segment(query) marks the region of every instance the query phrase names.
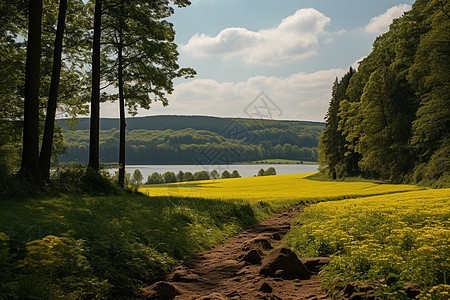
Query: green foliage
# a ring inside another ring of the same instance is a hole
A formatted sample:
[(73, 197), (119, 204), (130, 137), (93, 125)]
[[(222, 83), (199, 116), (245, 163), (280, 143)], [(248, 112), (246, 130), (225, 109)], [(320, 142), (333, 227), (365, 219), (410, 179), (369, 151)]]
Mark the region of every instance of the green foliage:
[[(249, 123), (244, 119), (238, 119), (205, 117), (169, 116), (158, 116), (154, 117), (134, 118), (127, 120), (127, 138), (126, 151), (128, 164), (152, 164), (156, 163), (179, 164), (215, 163), (208, 161), (208, 157), (202, 154), (211, 151), (223, 154), (229, 160), (224, 163), (251, 161), (272, 158), (282, 158), (296, 160), (317, 161), (317, 151), (318, 138), (324, 126), (320, 123), (311, 123), (288, 121), (274, 121), (255, 124)], [(82, 119), (73, 132), (61, 121), (59, 125), (65, 128), (64, 135), (67, 152), (60, 157), (60, 161), (70, 161), (87, 162), (88, 156), (89, 132), (86, 128), (86, 119)], [(115, 162), (118, 156), (119, 146), (119, 125), (115, 119), (101, 119), (100, 154), (104, 162)], [(239, 136), (233, 135), (227, 129), (231, 124), (239, 128)]]
[(143, 285), (160, 280), (176, 265), (182, 261), (221, 242), (265, 217), (273, 211), (271, 204), (263, 203), (250, 204), (244, 201), (225, 201), (190, 198), (148, 197), (137, 195), (129, 195), (117, 197), (62, 197), (42, 199), (30, 199), (19, 203), (15, 201), (0, 201), (0, 265), (3, 269), (0, 273), (0, 297), (5, 298), (50, 298), (89, 299), (100, 298), (117, 299), (130, 298), (139, 293)]
[(163, 174), (164, 182), (167, 183), (172, 183), (177, 181), (177, 179), (175, 173), (173, 172), (168, 171)]
[(220, 177), (220, 175), (217, 170), (214, 170), (210, 172), (210, 175), (211, 179), (219, 179)]
[(144, 178), (142, 174), (139, 169), (136, 169), (132, 175), (131, 180), (131, 184), (136, 187), (139, 187), (142, 183), (142, 181)]
[(209, 180), (210, 178), (209, 173), (207, 171), (203, 170), (204, 171), (199, 171), (194, 173), (194, 176), (195, 180)]
[(162, 175), (157, 172), (155, 172), (148, 176), (148, 178), (146, 184), (159, 184), (164, 183), (164, 179)]
[(257, 176), (264, 176), (265, 174), (265, 172), (263, 168), (261, 168), (258, 172)]
[(184, 175), (184, 181), (193, 181), (195, 180), (194, 175), (190, 172), (185, 172)]
[(239, 178), (241, 177), (237, 170), (233, 170), (230, 176), (230, 178)]
[(410, 11), (405, 13), (403, 17), (394, 20), (389, 31), (377, 38), (374, 43), (372, 52), (360, 63), (358, 70), (349, 80), (345, 77), (340, 81), (336, 81), (333, 86), (332, 98), (327, 116), (327, 125), (319, 143), (321, 170), (332, 178), (362, 174), (364, 176), (397, 182), (406, 182), (419, 183), (439, 187), (448, 186), (449, 179), (448, 166), (449, 162), (448, 149), (450, 142), (450, 106), (448, 102), (450, 91), (450, 59), (447, 54), (450, 46), (450, 38), (448, 34), (450, 27), (450, 19), (447, 13), (450, 9), (450, 3), (433, 0), (417, 0)]
[(231, 174), (228, 172), (230, 171), (224, 170), (221, 175), (222, 180), (223, 179), (227, 178), (231, 178)]
[(276, 175), (276, 169), (273, 167), (269, 167), (269, 168), (265, 170), (261, 168), (258, 172), (257, 176), (265, 176)]
[(267, 176), (272, 175), (276, 175), (276, 171), (274, 167), (269, 167), (268, 169), (264, 171), (264, 175)]

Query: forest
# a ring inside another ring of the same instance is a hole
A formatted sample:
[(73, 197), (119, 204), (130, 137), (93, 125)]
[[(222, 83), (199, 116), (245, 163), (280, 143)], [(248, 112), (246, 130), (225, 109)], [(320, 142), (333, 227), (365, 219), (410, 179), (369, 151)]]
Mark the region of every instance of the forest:
[[(314, 122), (263, 120), (224, 118), (201, 116), (153, 116), (151, 117), (127, 118), (127, 127), (126, 158), (128, 164), (224, 164), (274, 158), (279, 158), (310, 161), (318, 161), (318, 141), (324, 127), (324, 123)], [(58, 159), (62, 162), (73, 162), (86, 163), (88, 159), (89, 135), (89, 119), (82, 119), (75, 127), (71, 128), (69, 121), (60, 120), (58, 124), (63, 128), (62, 133), (66, 150)], [(106, 163), (117, 162), (119, 150), (119, 119), (100, 119), (100, 153), (101, 161)]]
[(319, 157), (322, 173), (334, 179), (358, 175), (396, 182), (419, 183), (436, 187), (446, 187), (450, 186), (450, 60), (450, 37), (449, 6), (448, 2), (419, 0), (414, 3), (413, 8), (402, 17), (393, 21), (388, 32), (378, 37), (373, 44), (373, 51), (361, 61), (357, 70), (350, 68), (346, 75), (333, 83), (332, 96), (326, 118), (326, 127), (319, 144)]

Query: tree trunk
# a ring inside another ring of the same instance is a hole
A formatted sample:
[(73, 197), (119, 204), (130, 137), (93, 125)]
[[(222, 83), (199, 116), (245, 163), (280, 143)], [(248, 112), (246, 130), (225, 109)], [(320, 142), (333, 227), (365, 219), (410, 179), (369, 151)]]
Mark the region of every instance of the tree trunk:
[(100, 51), (101, 29), (102, 5), (102, 0), (96, 0), (95, 4), (94, 21), (93, 49), (92, 58), (92, 79), (91, 102), (90, 134), (89, 159), (89, 167), (98, 173), (99, 167), (99, 130), (100, 108)]
[(24, 105), (23, 146), (21, 168), (21, 173), (31, 175), (36, 182), (40, 182), (39, 161), (39, 100), (40, 68), (41, 42), (42, 0), (29, 0), (29, 19), (26, 64), (24, 95), (25, 93)]
[(56, 111), (60, 77), (61, 66), (62, 46), (65, 26), (65, 22), (67, 7), (67, 0), (60, 0), (58, 19), (54, 48), (53, 63), (52, 75), (49, 94), (43, 140), (39, 160), (40, 172), (42, 179), (48, 180), (50, 175), (50, 167), (54, 132)]
[(118, 52), (118, 67), (119, 99), (120, 121), (120, 136), (119, 159), (119, 178), (118, 182), (120, 187), (124, 188), (125, 178), (125, 157), (126, 135), (126, 131), (125, 108), (124, 94), (123, 83), (123, 62), (122, 35), (120, 38)]

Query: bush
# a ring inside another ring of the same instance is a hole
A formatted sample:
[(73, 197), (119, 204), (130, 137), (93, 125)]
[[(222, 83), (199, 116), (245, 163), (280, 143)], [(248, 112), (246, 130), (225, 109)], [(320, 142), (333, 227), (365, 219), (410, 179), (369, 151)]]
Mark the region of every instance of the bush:
[(173, 183), (177, 181), (177, 180), (176, 176), (174, 172), (168, 172), (170, 171), (163, 173), (164, 182), (167, 183)]
[(264, 171), (264, 175), (267, 176), (272, 175), (276, 175), (276, 171), (275, 168), (271, 167), (268, 168), (268, 169)]
[(194, 175), (190, 172), (185, 172), (184, 175), (184, 181), (193, 181), (195, 180)]
[(220, 173), (219, 175), (218, 171), (214, 170), (210, 173), (212, 179), (219, 179), (220, 177)]
[(133, 174), (131, 180), (131, 185), (138, 187), (142, 184), (143, 176), (139, 169), (136, 169)]
[(208, 172), (203, 170), (204, 171), (199, 171), (194, 173), (194, 176), (195, 180), (208, 180), (210, 179), (209, 174)]
[(237, 170), (233, 170), (230, 176), (232, 178), (239, 178), (241, 177)]
[(231, 174), (226, 170), (222, 172), (221, 178), (223, 179), (227, 178), (231, 178)]
[(258, 172), (257, 176), (264, 176), (265, 174), (265, 172), (263, 168), (261, 168)]
[(146, 184), (160, 184), (164, 183), (164, 179), (161, 174), (157, 173), (159, 172), (155, 172), (148, 176), (148, 178)]

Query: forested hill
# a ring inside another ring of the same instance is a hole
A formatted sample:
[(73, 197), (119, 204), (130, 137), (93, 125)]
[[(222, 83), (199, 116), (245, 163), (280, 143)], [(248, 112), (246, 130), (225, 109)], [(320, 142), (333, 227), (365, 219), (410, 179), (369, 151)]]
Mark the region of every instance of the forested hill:
[(378, 37), (374, 42), (372, 51), (360, 64), (356, 73), (352, 68), (341, 80), (335, 80), (332, 91), (332, 97), (327, 116), (327, 125), (320, 142), (320, 160), (323, 170), (331, 177), (336, 178), (358, 174), (398, 182), (422, 183), (436, 187), (450, 186), (450, 14), (450, 1), (417, 0), (410, 11), (400, 18), (393, 21), (388, 32)]
[[(238, 118), (224, 118), (205, 116), (152, 116), (131, 118), (127, 119), (127, 135), (126, 152), (128, 164), (210, 164), (239, 162), (273, 158), (279, 158), (310, 161), (317, 161), (319, 136), (323, 131), (325, 124), (320, 122), (268, 120), (261, 120)], [(63, 133), (67, 152), (59, 157), (61, 162), (74, 161), (85, 163), (88, 158), (89, 132), (89, 119), (83, 119), (72, 129), (65, 120), (60, 120), (58, 125), (64, 128)], [(119, 119), (100, 119), (101, 134), (100, 153), (103, 162), (117, 162), (119, 139)]]

